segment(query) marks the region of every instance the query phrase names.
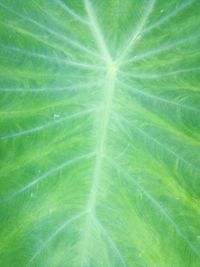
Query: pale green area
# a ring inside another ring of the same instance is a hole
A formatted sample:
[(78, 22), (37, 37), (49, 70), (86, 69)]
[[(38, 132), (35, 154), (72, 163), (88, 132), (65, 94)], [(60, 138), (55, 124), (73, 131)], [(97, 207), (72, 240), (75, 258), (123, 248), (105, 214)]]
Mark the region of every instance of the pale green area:
[(183, 0), (27, 0), (0, 0), (0, 154), (1, 158), (0, 199), (0, 266), (5, 267), (184, 267), (200, 267), (200, 91), (199, 87), (200, 57), (199, 41), (200, 33), (200, 1)]

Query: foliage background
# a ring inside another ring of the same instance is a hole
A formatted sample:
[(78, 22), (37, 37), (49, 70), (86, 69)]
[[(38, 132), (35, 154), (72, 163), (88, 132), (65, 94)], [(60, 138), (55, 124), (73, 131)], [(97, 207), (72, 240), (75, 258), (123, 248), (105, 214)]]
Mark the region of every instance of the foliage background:
[(200, 219), (199, 184), (200, 162), (199, 154), (200, 138), (199, 52), (200, 2), (191, 0), (100, 0), (52, 0), (48, 1), (40, 0), (0, 0), (0, 123), (1, 127), (0, 146), (1, 159), (0, 196), (0, 263), (2, 267), (44, 266), (61, 267), (128, 267), (196, 267), (200, 266)]

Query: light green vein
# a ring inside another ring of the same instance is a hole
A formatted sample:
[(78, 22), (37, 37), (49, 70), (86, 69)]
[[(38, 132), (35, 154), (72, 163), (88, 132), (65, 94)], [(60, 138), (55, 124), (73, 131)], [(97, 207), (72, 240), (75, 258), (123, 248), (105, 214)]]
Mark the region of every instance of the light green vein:
[(84, 228), (84, 233), (82, 239), (81, 258), (80, 262), (81, 266), (85, 266), (88, 260), (87, 255), (88, 245), (90, 241), (91, 229), (92, 221), (96, 214), (96, 207), (98, 195), (98, 191), (103, 173), (103, 158), (106, 151), (106, 143), (108, 128), (110, 121), (112, 106), (113, 98), (114, 94), (117, 71), (116, 67), (106, 46), (104, 38), (98, 25), (94, 11), (89, 0), (84, 1), (90, 22), (92, 32), (100, 50), (105, 59), (107, 66), (107, 74), (105, 80), (103, 108), (99, 122), (99, 128), (96, 139), (97, 141), (96, 152), (97, 154), (95, 164), (92, 184), (87, 203), (88, 216), (87, 216)]
[(133, 49), (133, 47), (136, 43), (138, 37), (141, 33), (149, 16), (153, 9), (155, 4), (156, 0), (152, 0), (148, 3), (143, 16), (138, 24), (134, 29), (132, 34), (131, 34), (130, 38), (120, 54), (118, 60), (119, 65), (127, 55), (128, 54), (130, 49)]

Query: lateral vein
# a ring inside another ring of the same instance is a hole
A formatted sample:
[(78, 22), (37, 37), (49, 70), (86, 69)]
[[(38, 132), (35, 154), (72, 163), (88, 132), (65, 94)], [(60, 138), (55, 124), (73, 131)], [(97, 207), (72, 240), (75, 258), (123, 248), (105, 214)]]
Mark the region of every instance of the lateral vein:
[(89, 0), (85, 0), (84, 3), (85, 3), (85, 7), (89, 17), (90, 25), (91, 30), (96, 40), (100, 50), (106, 61), (109, 65), (112, 61), (112, 59), (109, 52), (105, 42), (104, 38), (100, 29), (98, 25), (94, 11), (92, 6)]
[(156, 199), (143, 187), (139, 184), (135, 178), (126, 171), (123, 167), (118, 164), (113, 160), (107, 157), (106, 156), (107, 159), (114, 168), (122, 173), (122, 175), (134, 184), (140, 191), (149, 201), (166, 219), (172, 225), (179, 237), (183, 239), (194, 253), (199, 257), (200, 257), (200, 253), (199, 252), (196, 248), (191, 242), (183, 233), (180, 228), (176, 223), (171, 216)]
[(141, 33), (150, 14), (154, 7), (156, 0), (151, 0), (153, 1), (150, 1), (147, 7), (141, 20), (136, 27), (136, 31), (134, 28), (133, 34), (132, 32), (131, 36), (122, 52), (121, 53), (118, 59), (119, 64), (121, 64), (122, 61), (126, 56), (129, 52), (130, 49), (133, 48), (133, 47), (138, 39), (137, 38)]

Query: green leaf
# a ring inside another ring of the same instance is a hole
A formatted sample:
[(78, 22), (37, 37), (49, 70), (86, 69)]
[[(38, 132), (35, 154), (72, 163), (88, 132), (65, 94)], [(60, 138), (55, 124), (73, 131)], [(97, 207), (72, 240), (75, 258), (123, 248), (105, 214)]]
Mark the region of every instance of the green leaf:
[(199, 90), (200, 52), (199, 48), (200, 8), (199, 0), (49, 0), (0, 0), (0, 123), (1, 127), (0, 142), (1, 164), (0, 191), (0, 266), (5, 267), (193, 267), (200, 266), (200, 156), (200, 95)]

